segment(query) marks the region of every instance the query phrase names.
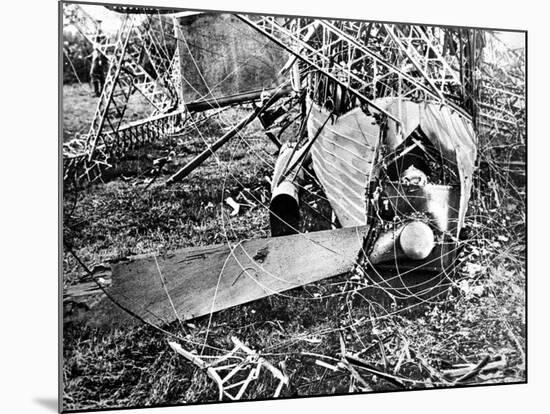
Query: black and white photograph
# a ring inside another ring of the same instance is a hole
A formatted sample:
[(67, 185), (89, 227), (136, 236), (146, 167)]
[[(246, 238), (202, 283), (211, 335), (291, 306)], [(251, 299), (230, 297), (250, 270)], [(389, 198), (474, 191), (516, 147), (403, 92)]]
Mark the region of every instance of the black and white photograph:
[(218, 10), (202, 10), (144, 5), (59, 2), (60, 139), (60, 385), (59, 408), (62, 412), (176, 406), (231, 402), (426, 390), (425, 401), (445, 389), (500, 385), (525, 386), (527, 372), (527, 31), (514, 28), (388, 21), (361, 14), (355, 20), (304, 15), (261, 14)]

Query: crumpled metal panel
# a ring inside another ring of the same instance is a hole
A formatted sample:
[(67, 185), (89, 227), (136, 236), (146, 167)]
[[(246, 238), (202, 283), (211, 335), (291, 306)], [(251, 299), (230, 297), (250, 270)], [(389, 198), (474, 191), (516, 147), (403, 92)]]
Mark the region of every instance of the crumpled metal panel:
[(459, 220), (457, 228), (457, 235), (463, 225), (473, 184), (473, 176), (477, 154), (477, 140), (471, 122), (467, 120), (457, 113), (452, 111), (447, 107), (442, 107), (432, 104), (424, 104), (421, 118), (420, 127), (434, 145), (442, 151), (444, 156), (449, 159), (455, 158), (459, 175), (461, 187), (460, 199)]
[(386, 143), (394, 150), (401, 143), (419, 126), (435, 148), (439, 150), (445, 159), (450, 163), (457, 166), (461, 187), (461, 192), (457, 232), (459, 232), (464, 222), (472, 187), (475, 162), (477, 155), (477, 141), (471, 121), (448, 107), (432, 103), (417, 103), (396, 98), (384, 98), (376, 102), (402, 122), (401, 133), (398, 131), (394, 122), (389, 122), (386, 139)]
[[(372, 163), (381, 127), (376, 125), (374, 117), (366, 115), (359, 107), (327, 123), (312, 148), (312, 156), (315, 170), (324, 188), (328, 198), (341, 224), (345, 227), (366, 224), (366, 200), (365, 193), (373, 167)], [(394, 98), (383, 98), (375, 102), (403, 122), (399, 132), (394, 122), (389, 122), (385, 141), (392, 150), (402, 143), (419, 126), (434, 146), (451, 165), (456, 165), (460, 182), (460, 200), (458, 208), (458, 218), (455, 237), (463, 226), (472, 187), (475, 162), (477, 155), (477, 141), (471, 121), (448, 107), (431, 103), (420, 103)], [(327, 111), (309, 100), (307, 105), (313, 105), (308, 122), (308, 136), (313, 137), (329, 115)]]
[[(366, 189), (372, 173), (372, 165), (380, 133), (380, 127), (375, 122), (375, 118), (367, 115), (358, 107), (345, 114), (328, 121), (312, 146), (311, 152), (314, 169), (323, 187), (331, 206), (343, 227), (350, 227), (366, 224)], [(309, 137), (314, 137), (329, 115), (328, 111), (308, 100), (308, 105), (312, 106), (307, 126)]]

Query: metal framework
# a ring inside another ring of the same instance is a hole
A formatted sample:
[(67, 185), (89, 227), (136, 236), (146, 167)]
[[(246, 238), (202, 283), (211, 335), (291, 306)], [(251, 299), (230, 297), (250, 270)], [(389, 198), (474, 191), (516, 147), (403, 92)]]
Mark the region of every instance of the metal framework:
[(342, 109), (344, 111), (361, 103), (379, 110), (375, 99), (398, 96), (419, 101), (432, 101), (447, 105), (468, 118), (472, 119), (478, 130), (501, 130), (514, 133), (524, 129), (526, 125), (518, 124), (517, 113), (525, 110), (525, 72), (524, 59), (517, 59), (520, 52), (509, 50), (493, 33), (476, 29), (339, 20), (265, 16), (252, 16), (238, 15), (239, 18), (293, 54), (306, 66), (314, 71), (309, 81), (309, 88), (314, 91), (314, 97), (322, 104), (335, 97), (346, 101), (346, 90), (349, 96)]
[[(159, 37), (158, 29), (153, 26), (151, 18), (139, 25), (136, 14), (127, 14), (123, 16), (121, 26), (114, 40), (109, 39), (101, 33), (99, 25), (77, 4), (64, 6), (64, 24), (73, 26), (108, 59), (109, 65), (102, 93), (99, 99), (88, 134), (65, 144), (63, 148), (64, 162), (64, 182), (79, 183), (83, 181), (92, 182), (101, 177), (102, 170), (110, 165), (111, 161), (122, 155), (129, 149), (141, 143), (160, 138), (178, 121), (178, 110), (183, 103), (178, 85), (180, 76), (179, 54), (169, 51)], [(144, 96), (151, 106), (151, 114), (149, 118), (135, 123), (126, 123), (124, 118), (129, 98), (136, 91)]]
[[(317, 76), (312, 86), (315, 90), (320, 86), (333, 92), (327, 83), (335, 82), (361, 101), (383, 113), (375, 102), (378, 97), (399, 96), (416, 100), (429, 100), (446, 104), (467, 116), (472, 116), (472, 111), (468, 104), (474, 89), (473, 80), (468, 80), (474, 60), (479, 59), (479, 51), (469, 52), (477, 34), (474, 30), (468, 31), (421, 26), (401, 25), (354, 21), (326, 20), (303, 18), (285, 18), (269, 16), (238, 16), (244, 21), (295, 55), (308, 66), (314, 68), (322, 77)], [(457, 57), (458, 45), (463, 45), (460, 50)]]
[(112, 54), (115, 45), (113, 41), (102, 32), (99, 22), (92, 18), (81, 6), (73, 4), (63, 6), (63, 28), (72, 26), (91, 44), (95, 45), (105, 57), (109, 58)]
[(525, 56), (524, 51), (515, 51), (510, 49), (494, 36), (488, 36), (486, 45), (484, 49), (484, 63), (480, 68), (480, 83), (478, 105), (480, 109), (479, 126), (483, 131), (502, 131), (515, 138), (518, 134), (524, 138), (526, 126), (524, 121), (525, 117), (517, 114), (525, 115), (526, 108), (525, 85)]
[[(523, 92), (524, 67), (511, 67), (513, 51), (509, 51), (492, 36), (475, 29), (390, 24), (371, 22), (284, 17), (236, 15), (243, 21), (291, 53), (305, 76), (300, 79), (314, 100), (323, 105), (331, 104), (334, 112), (341, 113), (360, 105), (372, 109), (398, 124), (402, 121), (384, 110), (378, 103), (380, 98), (397, 96), (416, 101), (431, 101), (446, 105), (473, 122), (479, 128), (515, 131), (522, 128), (514, 114), (526, 107)], [(179, 122), (186, 109), (182, 95), (181, 57), (177, 50), (167, 50), (163, 28), (156, 25), (149, 14), (140, 23), (135, 12), (124, 14), (120, 29), (113, 40), (102, 34), (99, 26), (79, 5), (65, 5), (64, 10), (64, 24), (72, 25), (102, 53), (109, 59), (109, 66), (104, 87), (88, 134), (64, 145), (64, 180), (78, 183), (84, 180), (91, 182), (100, 177), (103, 169), (128, 150), (144, 142), (161, 138)], [(135, 91), (141, 93), (151, 105), (152, 111), (148, 118), (129, 124), (124, 120), (128, 101)], [(175, 39), (179, 36), (177, 20), (172, 21)], [(495, 65), (496, 58), (510, 65)]]
[(208, 377), (216, 383), (218, 390), (218, 398), (220, 402), (225, 398), (233, 401), (237, 401), (243, 398), (251, 382), (257, 380), (262, 370), (269, 372), (276, 382), (278, 382), (272, 398), (278, 398), (284, 386), (289, 384), (289, 379), (283, 372), (268, 361), (257, 352), (247, 346), (235, 337), (230, 337), (235, 347), (224, 356), (200, 356), (185, 350), (182, 346), (175, 342), (167, 342), (174, 352), (182, 356), (199, 368), (205, 372)]

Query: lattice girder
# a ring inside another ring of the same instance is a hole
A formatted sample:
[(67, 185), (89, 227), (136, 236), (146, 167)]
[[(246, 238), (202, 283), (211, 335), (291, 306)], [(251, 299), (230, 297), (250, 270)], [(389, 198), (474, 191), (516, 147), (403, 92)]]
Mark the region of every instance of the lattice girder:
[(466, 116), (470, 115), (465, 103), (469, 100), (460, 73), (461, 67), (454, 68), (459, 60), (447, 51), (445, 44), (451, 39), (456, 43), (456, 36), (474, 36), (473, 32), (462, 33), (451, 30), (448, 33), (442, 29), (437, 33), (444, 38), (445, 42), (435, 41), (419, 26), (410, 26), (409, 31), (395, 25), (367, 22), (312, 19), (308, 18), (287, 18), (268, 16), (238, 16), (243, 20), (296, 55), (309, 66), (316, 69), (339, 83), (353, 94), (372, 106), (376, 107), (372, 101), (377, 98), (389, 96), (399, 96), (417, 100), (429, 100), (446, 104)]
[[(123, 155), (128, 148), (134, 147), (134, 143), (150, 142), (154, 134), (157, 138), (166, 132), (166, 123), (162, 120), (162, 128), (156, 128), (157, 117), (179, 106), (178, 92), (173, 83), (174, 67), (174, 59), (179, 60), (179, 56), (168, 56), (168, 50), (162, 46), (146, 25), (138, 25), (138, 15), (124, 15), (121, 26), (117, 34), (115, 43), (101, 50), (109, 59), (109, 64), (102, 93), (100, 97), (87, 135), (64, 144), (63, 148), (64, 158), (64, 181), (69, 179), (79, 183), (85, 180), (92, 182), (98, 178), (105, 167), (109, 167), (115, 158)], [(124, 118), (129, 98), (134, 91), (139, 91), (152, 106), (151, 117), (146, 121), (150, 123), (145, 129), (143, 125), (126, 128)], [(79, 23), (75, 16), (82, 15), (90, 21), (85, 24), (93, 26), (93, 19), (79, 7), (73, 9), (64, 9), (66, 24)], [(154, 76), (144, 67), (145, 56), (154, 68)], [(145, 134), (145, 139), (136, 139), (136, 134), (126, 132), (139, 130)], [(96, 25), (94, 30), (99, 30), (99, 25)], [(92, 41), (92, 37), (88, 36), (88, 40)], [(96, 42), (93, 47), (98, 47)]]
[(64, 4), (63, 9), (63, 27), (73, 26), (88, 42), (92, 44), (108, 59), (112, 57), (116, 43), (102, 32), (100, 24), (94, 19), (78, 4)]

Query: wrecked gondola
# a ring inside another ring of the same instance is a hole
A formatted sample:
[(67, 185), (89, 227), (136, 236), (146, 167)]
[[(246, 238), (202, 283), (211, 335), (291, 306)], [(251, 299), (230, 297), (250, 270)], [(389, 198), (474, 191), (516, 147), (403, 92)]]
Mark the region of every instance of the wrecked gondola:
[[(456, 258), (459, 238), (466, 214), (470, 197), (475, 161), (477, 155), (476, 138), (471, 121), (462, 115), (442, 105), (424, 102), (415, 102), (399, 98), (383, 98), (374, 102), (379, 106), (402, 121), (401, 124), (380, 122), (381, 116), (375, 112), (367, 113), (359, 106), (337, 116), (330, 102), (320, 105), (311, 99), (307, 101), (309, 116), (307, 126), (310, 139), (310, 151), (312, 168), (321, 184), (338, 222), (343, 228), (366, 225), (372, 227), (371, 236), (364, 247), (368, 264), (378, 267), (392, 267), (400, 271), (422, 270), (443, 271), (449, 269)], [(276, 216), (283, 215), (288, 227), (284, 230), (277, 229), (277, 234), (290, 234), (297, 225), (298, 216), (297, 188), (287, 180), (273, 189), (272, 213)], [(280, 206), (281, 194), (285, 196), (287, 207)], [(296, 151), (294, 157), (298, 160), (302, 151)], [(301, 176), (295, 175), (293, 180), (299, 180)]]
[[(182, 128), (197, 113), (240, 103), (253, 104), (253, 111), (163, 183), (168, 186), (186, 177), (257, 118), (269, 139), (279, 148), (271, 183), (270, 218), (271, 237), (243, 241), (237, 244), (195, 247), (128, 258), (112, 265), (112, 282), (92, 319), (105, 323), (125, 323), (131, 314), (149, 322), (160, 323), (190, 319), (358, 269), (366, 270), (367, 277), (379, 276), (384, 281), (398, 278), (407, 289), (413, 273), (432, 273), (447, 278), (456, 262), (470, 197), (477, 154), (476, 125), (476, 66), (480, 62), (483, 39), (476, 30), (457, 31), (444, 28), (318, 19), (235, 15), (231, 18), (256, 30), (289, 53), (289, 60), (278, 74), (286, 80), (279, 87), (192, 102), (183, 102), (184, 57), (190, 52), (178, 20), (190, 17), (173, 15), (171, 26), (177, 45), (165, 75), (151, 80), (145, 70), (133, 75), (120, 70), (127, 62), (112, 60), (109, 72), (110, 82), (101, 99), (83, 152), (68, 158), (65, 176), (81, 179), (100, 177), (105, 166), (115, 161), (117, 154), (140, 143), (146, 126), (148, 142)], [(118, 103), (111, 98), (128, 83), (119, 76), (134, 76), (148, 98), (156, 102), (161, 86), (170, 91), (158, 104), (153, 117), (126, 125), (107, 122)], [(306, 173), (317, 180), (332, 210), (332, 230), (301, 233), (300, 200)], [(128, 15), (115, 46), (124, 52), (126, 38), (144, 39), (134, 33), (142, 29)], [(155, 50), (146, 42), (142, 46), (155, 62)], [(106, 124), (117, 127), (111, 132), (102, 127)], [(125, 312), (116, 311), (113, 303)]]

